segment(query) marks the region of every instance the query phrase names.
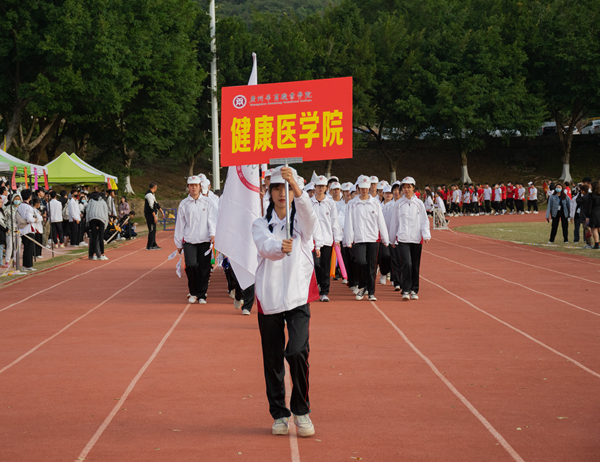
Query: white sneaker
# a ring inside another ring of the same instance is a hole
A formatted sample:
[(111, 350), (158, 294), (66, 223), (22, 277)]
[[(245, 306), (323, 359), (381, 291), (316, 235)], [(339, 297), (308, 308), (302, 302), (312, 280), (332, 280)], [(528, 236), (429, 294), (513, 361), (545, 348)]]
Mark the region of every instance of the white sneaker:
[(538, 214), (538, 211), (534, 211), (533, 214)]
[(382, 275), (380, 278), (380, 281), (379, 281), (381, 285), (385, 285), (387, 281), (387, 279), (386, 275)]
[(250, 316), (249, 315), (251, 314), (250, 310), (246, 309), (243, 309), (242, 311), (242, 315)]
[(320, 301), (323, 302), (329, 302), (330, 300), (327, 295), (321, 295), (320, 297)]
[(362, 300), (364, 297), (365, 293), (365, 289), (364, 288), (362, 289), (358, 289), (356, 293), (356, 300)]
[(400, 291), (401, 289), (401, 287), (399, 286), (395, 286), (394, 290), (396, 291)]
[(98, 258), (95, 254), (92, 258), (92, 260), (97, 261), (98, 259)]
[(40, 255), (35, 258), (43, 258), (41, 259), (45, 258), (43, 255)]
[(294, 424), (296, 425), (299, 436), (304, 437), (314, 435), (315, 431), (314, 426), (310, 419), (308, 414), (300, 416), (294, 416)]
[(190, 295), (188, 299), (188, 303), (193, 304), (197, 302), (198, 300), (196, 296)]
[(240, 309), (243, 305), (243, 300), (239, 300), (239, 301), (234, 299), (233, 305), (235, 309)]
[(233, 290), (229, 292), (229, 294), (230, 298), (235, 299), (235, 291)]
[(289, 431), (289, 418), (285, 417), (284, 418), (280, 418), (275, 420), (272, 427), (272, 434), (275, 435), (287, 435)]
[(357, 286), (352, 287), (351, 289), (353, 293), (354, 294), (356, 295), (357, 294), (359, 290)]
[(99, 259), (99, 260), (106, 261), (109, 259), (104, 255), (102, 255)]
[(411, 291), (410, 298), (412, 300), (418, 300), (419, 298), (417, 294), (413, 291)]
[(348, 283), (347, 279), (343, 279), (342, 282), (344, 285)]
[(391, 279), (391, 273), (389, 273), (386, 275), (386, 278), (389, 282)]
[(532, 212), (528, 210), (529, 211), (525, 211), (526, 214), (530, 214)]
[(368, 300), (371, 301), (377, 301), (377, 298), (373, 295), (369, 295)]
[(207, 301), (205, 299), (201, 298), (199, 300), (198, 298), (198, 303), (201, 304), (207, 304)]
[(410, 300), (410, 294), (408, 293), (403, 293), (402, 298), (402, 300)]

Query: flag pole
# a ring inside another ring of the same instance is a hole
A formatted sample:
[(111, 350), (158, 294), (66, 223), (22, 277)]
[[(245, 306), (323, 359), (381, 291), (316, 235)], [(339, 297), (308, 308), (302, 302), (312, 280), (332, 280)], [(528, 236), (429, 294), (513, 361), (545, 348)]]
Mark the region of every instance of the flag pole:
[(213, 184), (215, 189), (221, 189), (220, 184), (220, 166), (219, 143), (219, 135), (217, 95), (217, 73), (216, 40), (216, 23), (215, 0), (211, 0), (209, 8), (210, 20), (210, 31), (212, 60), (211, 63), (211, 104), (212, 130), (212, 152)]

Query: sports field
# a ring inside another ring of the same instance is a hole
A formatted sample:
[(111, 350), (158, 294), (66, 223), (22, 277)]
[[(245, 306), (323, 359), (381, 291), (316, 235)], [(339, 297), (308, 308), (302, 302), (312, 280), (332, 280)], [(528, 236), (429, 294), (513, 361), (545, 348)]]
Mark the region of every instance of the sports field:
[[(241, 316), (226, 293), (225, 277), (218, 268), (212, 276), (207, 305), (187, 305), (187, 282), (175, 276), (175, 260), (166, 261), (173, 249), (172, 234), (164, 231), (156, 236), (163, 251), (146, 251), (143, 238), (107, 252), (109, 262), (80, 261), (0, 286), (0, 460), (10, 462), (33, 461), (353, 461), (562, 461), (597, 462), (600, 458), (600, 261), (452, 231), (434, 231), (432, 242), (424, 247), (420, 301), (401, 302), (391, 286), (376, 285), (377, 302), (357, 301), (341, 281), (332, 281), (331, 303), (312, 303), (310, 397), (316, 434), (308, 439), (297, 438), (293, 429), (288, 436), (273, 437), (266, 398), (256, 314)], [(462, 217), (450, 225), (493, 223), (508, 217)]]

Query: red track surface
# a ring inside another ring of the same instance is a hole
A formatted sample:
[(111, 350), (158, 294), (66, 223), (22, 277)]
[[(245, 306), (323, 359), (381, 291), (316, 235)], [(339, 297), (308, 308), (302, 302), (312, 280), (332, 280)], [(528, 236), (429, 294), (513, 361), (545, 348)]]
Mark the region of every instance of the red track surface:
[[(110, 262), (81, 261), (0, 289), (0, 459), (4, 462), (39, 461), (124, 461), (352, 461), (600, 461), (600, 264), (595, 260), (445, 231), (435, 231), (422, 259), (421, 300), (402, 303), (389, 285), (376, 287), (377, 302), (357, 301), (341, 282), (332, 282), (331, 304), (315, 303), (311, 305), (311, 400), (316, 436), (306, 439), (272, 436), (266, 399), (256, 314), (246, 318), (233, 309), (221, 271), (215, 271), (209, 290), (209, 304), (186, 306), (186, 281), (175, 276), (175, 261), (165, 261), (173, 246), (170, 233), (161, 233), (163, 251), (146, 252), (142, 240), (109, 252)], [(453, 225), (497, 221), (499, 217), (455, 218)]]

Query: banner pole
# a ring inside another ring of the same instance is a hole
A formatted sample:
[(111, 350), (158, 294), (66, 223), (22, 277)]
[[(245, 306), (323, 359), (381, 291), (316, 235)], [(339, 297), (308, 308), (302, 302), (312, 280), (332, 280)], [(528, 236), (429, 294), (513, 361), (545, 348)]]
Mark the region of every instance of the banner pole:
[[(286, 211), (286, 239), (291, 239), (290, 224), (290, 218), (289, 195), (289, 184), (286, 180), (285, 185), (285, 189)], [(288, 167), (288, 164), (287, 159), (284, 165), (286, 166), (284, 167)], [(286, 254), (286, 255), (290, 256), (292, 252)]]

